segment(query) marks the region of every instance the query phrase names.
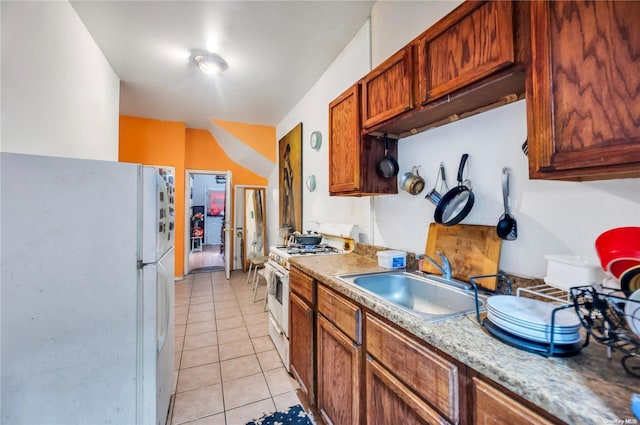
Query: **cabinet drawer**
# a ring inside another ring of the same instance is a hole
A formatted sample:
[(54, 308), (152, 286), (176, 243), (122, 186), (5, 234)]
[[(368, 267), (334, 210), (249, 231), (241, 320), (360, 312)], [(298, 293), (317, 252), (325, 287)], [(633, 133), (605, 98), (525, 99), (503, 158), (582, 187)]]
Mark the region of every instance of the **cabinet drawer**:
[(402, 382), (427, 401), (452, 423), (458, 423), (460, 419), (459, 402), (459, 374), (458, 367), (427, 348), (417, 341), (412, 339), (370, 314), (366, 314), (365, 322), (366, 336), (366, 351), (397, 376)]
[(398, 424), (400, 417), (403, 425), (447, 425), (448, 421), (426, 403), (385, 368), (367, 355), (365, 368), (366, 376), (366, 389), (367, 393), (366, 404), (366, 425), (393, 424)]
[(315, 304), (314, 291), (314, 279), (298, 270), (294, 268), (291, 268), (289, 278), (290, 290), (299, 296), (312, 306)]
[(358, 344), (361, 344), (361, 310), (353, 303), (344, 298), (322, 285), (318, 285), (318, 312), (326, 318), (349, 337)]
[(553, 423), (546, 419), (491, 385), (475, 377), (473, 379), (474, 415), (474, 424), (500, 423), (507, 424), (534, 425), (550, 425)]

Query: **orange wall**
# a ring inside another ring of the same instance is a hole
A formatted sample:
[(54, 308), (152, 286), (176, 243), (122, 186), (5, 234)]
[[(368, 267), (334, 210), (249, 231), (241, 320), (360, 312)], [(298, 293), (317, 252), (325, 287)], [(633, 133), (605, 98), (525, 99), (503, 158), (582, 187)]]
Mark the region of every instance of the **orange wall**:
[[(221, 171), (232, 170), (232, 184), (251, 185), (268, 185), (268, 179), (261, 176), (233, 161), (220, 146), (209, 131), (197, 129), (186, 129), (185, 169), (190, 169)], [(272, 147), (275, 153), (275, 131), (274, 133)]]
[[(235, 217), (234, 205), (235, 185), (244, 185), (267, 186), (269, 180), (244, 167), (231, 159), (221, 147), (209, 131), (197, 129), (186, 129), (186, 136), (185, 163), (185, 169), (202, 170), (223, 171), (230, 170), (232, 173), (232, 197), (231, 202), (232, 208), (231, 217)], [(270, 142), (274, 153), (276, 144), (275, 139), (275, 128), (274, 128), (273, 138)], [(232, 259), (236, 248), (233, 244), (234, 239), (232, 236)]]
[[(141, 163), (147, 165), (163, 165), (175, 167), (176, 192), (175, 276), (183, 276), (185, 269), (184, 261), (185, 239), (184, 229), (185, 211), (185, 182), (185, 169), (200, 170), (223, 171), (231, 170), (232, 174), (232, 184), (267, 186), (268, 179), (257, 174), (232, 160), (220, 146), (208, 130), (188, 129), (183, 122), (163, 121), (126, 116), (120, 116), (119, 161)], [(222, 121), (215, 122), (236, 138), (275, 163), (277, 145), (275, 127)]]
[(141, 163), (147, 165), (158, 165), (171, 166), (175, 168), (175, 224), (175, 276), (182, 276), (184, 267), (184, 202), (184, 166), (185, 124), (181, 122), (162, 121), (125, 116), (120, 116), (119, 129), (119, 161), (126, 162)]
[(277, 151), (275, 142), (276, 134), (275, 127), (261, 125), (240, 123), (228, 121), (216, 120), (212, 120), (213, 122), (238, 139), (242, 141), (247, 145), (258, 152), (271, 161), (275, 163), (277, 159)]

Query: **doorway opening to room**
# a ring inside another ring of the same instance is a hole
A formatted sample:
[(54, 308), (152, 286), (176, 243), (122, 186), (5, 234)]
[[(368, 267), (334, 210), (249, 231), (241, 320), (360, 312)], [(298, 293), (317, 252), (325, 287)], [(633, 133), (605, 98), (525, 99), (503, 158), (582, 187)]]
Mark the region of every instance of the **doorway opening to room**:
[(227, 278), (229, 278), (229, 259), (231, 251), (228, 229), (232, 229), (230, 221), (232, 217), (229, 206), (231, 197), (230, 188), (231, 172), (188, 170), (186, 172), (187, 191), (185, 237), (185, 262), (187, 274), (191, 273), (227, 270)]

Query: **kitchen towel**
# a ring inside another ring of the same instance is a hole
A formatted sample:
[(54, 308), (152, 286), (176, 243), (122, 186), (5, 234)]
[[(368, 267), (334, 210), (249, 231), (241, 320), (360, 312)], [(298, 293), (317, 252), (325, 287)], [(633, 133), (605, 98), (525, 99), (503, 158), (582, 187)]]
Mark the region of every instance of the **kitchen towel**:
[(276, 272), (273, 268), (269, 267), (265, 267), (264, 271), (265, 275), (266, 285), (267, 283), (267, 293), (270, 295), (275, 295), (276, 293), (276, 289), (275, 278)]
[(306, 425), (314, 425), (313, 422), (304, 410), (300, 404), (291, 407), (286, 411), (278, 411), (268, 415), (266, 415), (261, 418), (247, 423), (246, 425), (274, 425), (279, 424), (283, 425), (287, 424)]

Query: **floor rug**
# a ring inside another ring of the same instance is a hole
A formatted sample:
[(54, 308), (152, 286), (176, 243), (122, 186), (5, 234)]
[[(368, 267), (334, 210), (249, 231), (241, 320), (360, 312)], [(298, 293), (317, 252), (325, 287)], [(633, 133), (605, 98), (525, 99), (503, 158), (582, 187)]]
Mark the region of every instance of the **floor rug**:
[(223, 271), (225, 270), (224, 266), (206, 266), (208, 267), (203, 267), (197, 268), (190, 270), (190, 273), (204, 273), (216, 271)]
[(288, 424), (305, 425), (315, 425), (304, 410), (301, 405), (294, 405), (286, 411), (278, 411), (251, 422), (249, 422), (245, 425), (284, 425)]

